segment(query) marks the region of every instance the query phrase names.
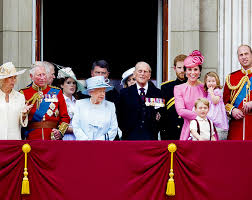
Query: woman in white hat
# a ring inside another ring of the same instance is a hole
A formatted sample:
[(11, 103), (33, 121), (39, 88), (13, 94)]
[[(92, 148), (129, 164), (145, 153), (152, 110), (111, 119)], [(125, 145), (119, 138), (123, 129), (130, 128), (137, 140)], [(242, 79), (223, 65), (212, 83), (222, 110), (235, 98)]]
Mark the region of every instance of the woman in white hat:
[(21, 126), (26, 127), (28, 122), (28, 118), (27, 116), (28, 110), (33, 106), (31, 105), (29, 106), (25, 105), (25, 99), (24, 95), (18, 92), (13, 89), (16, 82), (16, 77), (26, 71), (24, 70), (17, 72), (14, 65), (10, 62), (3, 64), (0, 68), (0, 114), (1, 112), (0, 119), (0, 125), (1, 129), (0, 134), (0, 140), (21, 140)]
[(88, 88), (81, 93), (90, 95), (90, 98), (79, 100), (77, 101), (74, 115), (72, 124), (73, 126), (73, 130), (77, 140), (108, 140), (113, 141), (117, 133), (118, 127), (117, 119), (115, 111), (115, 106), (112, 102), (105, 100), (105, 93), (113, 88), (113, 87), (106, 83), (103, 76), (96, 76), (86, 80), (87, 87)]
[(65, 134), (64, 135), (63, 140), (76, 140), (75, 136), (73, 133), (72, 123), (72, 119), (74, 114), (74, 110), (76, 103), (77, 97), (77, 93), (78, 91), (82, 91), (84, 88), (82, 84), (77, 80), (75, 75), (71, 68), (69, 67), (65, 67), (67, 68), (63, 68), (59, 69), (57, 78), (58, 80), (58, 86), (62, 89), (63, 95), (65, 99), (67, 107), (68, 114), (71, 120), (68, 128)]
[(124, 88), (130, 87), (130, 86), (135, 84), (136, 82), (133, 72), (135, 71), (135, 67), (133, 67), (129, 69), (122, 74), (121, 86), (122, 84)]

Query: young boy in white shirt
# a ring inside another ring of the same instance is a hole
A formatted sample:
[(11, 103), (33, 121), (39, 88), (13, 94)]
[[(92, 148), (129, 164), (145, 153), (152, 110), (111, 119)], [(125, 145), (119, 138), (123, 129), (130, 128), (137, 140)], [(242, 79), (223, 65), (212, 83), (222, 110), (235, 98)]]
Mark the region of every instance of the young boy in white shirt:
[(216, 141), (216, 136), (215, 138), (216, 131), (212, 121), (207, 118), (207, 116), (209, 109), (209, 101), (205, 98), (199, 98), (195, 103), (195, 111), (197, 114), (197, 116), (195, 120), (191, 120), (190, 125), (190, 134), (192, 138), (192, 140), (197, 141), (210, 141), (208, 140)]

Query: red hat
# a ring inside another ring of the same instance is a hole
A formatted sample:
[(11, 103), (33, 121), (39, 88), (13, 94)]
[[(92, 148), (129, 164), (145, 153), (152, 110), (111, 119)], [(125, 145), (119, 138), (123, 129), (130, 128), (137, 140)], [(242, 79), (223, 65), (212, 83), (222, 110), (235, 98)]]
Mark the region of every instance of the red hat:
[(204, 56), (202, 56), (201, 52), (197, 50), (194, 50), (184, 61), (184, 66), (188, 68), (192, 68), (199, 65), (202, 65), (204, 60)]

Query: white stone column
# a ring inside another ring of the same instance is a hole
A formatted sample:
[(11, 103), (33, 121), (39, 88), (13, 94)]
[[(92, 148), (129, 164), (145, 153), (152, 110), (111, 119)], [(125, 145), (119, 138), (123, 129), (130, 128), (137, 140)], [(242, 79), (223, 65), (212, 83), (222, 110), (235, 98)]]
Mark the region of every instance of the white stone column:
[(219, 30), (219, 34), (218, 38), (219, 42), (218, 48), (219, 56), (218, 54), (219, 66), (219, 73), (222, 85), (225, 81), (225, 77), (230, 73), (236, 70), (240, 69), (240, 65), (238, 61), (237, 54), (237, 49), (239, 45), (243, 44), (247, 44), (251, 46), (252, 42), (252, 19), (251, 21), (252, 15), (252, 4), (251, 0), (218, 0), (219, 14), (218, 18)]
[(192, 50), (199, 49), (199, 34), (200, 30), (199, 19), (199, 0), (169, 0), (169, 4), (171, 13), (169, 15), (170, 17), (169, 22), (171, 29), (169, 32), (170, 35), (169, 40), (169, 47), (170, 53), (168, 54), (169, 58), (168, 57), (169, 62), (168, 65), (169, 69), (168, 70), (169, 80), (175, 79), (176, 76), (172, 69), (173, 65), (173, 59), (179, 54), (189, 54)]
[[(17, 70), (22, 70), (22, 69), (30, 67), (31, 63), (31, 48), (32, 26), (32, 0), (0, 0), (0, 60), (0, 64), (10, 61), (17, 67)], [(29, 74), (28, 72), (18, 77), (18, 81), (15, 88), (18, 89), (23, 87), (30, 82)]]

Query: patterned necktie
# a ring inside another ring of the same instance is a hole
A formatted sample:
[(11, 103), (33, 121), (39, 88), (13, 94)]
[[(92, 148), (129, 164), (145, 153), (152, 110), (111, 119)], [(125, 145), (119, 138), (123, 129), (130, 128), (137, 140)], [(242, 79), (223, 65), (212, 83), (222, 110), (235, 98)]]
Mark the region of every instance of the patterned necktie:
[(144, 93), (145, 89), (146, 88), (141, 88), (139, 89), (140, 91), (140, 96), (143, 101), (145, 101), (145, 91)]

